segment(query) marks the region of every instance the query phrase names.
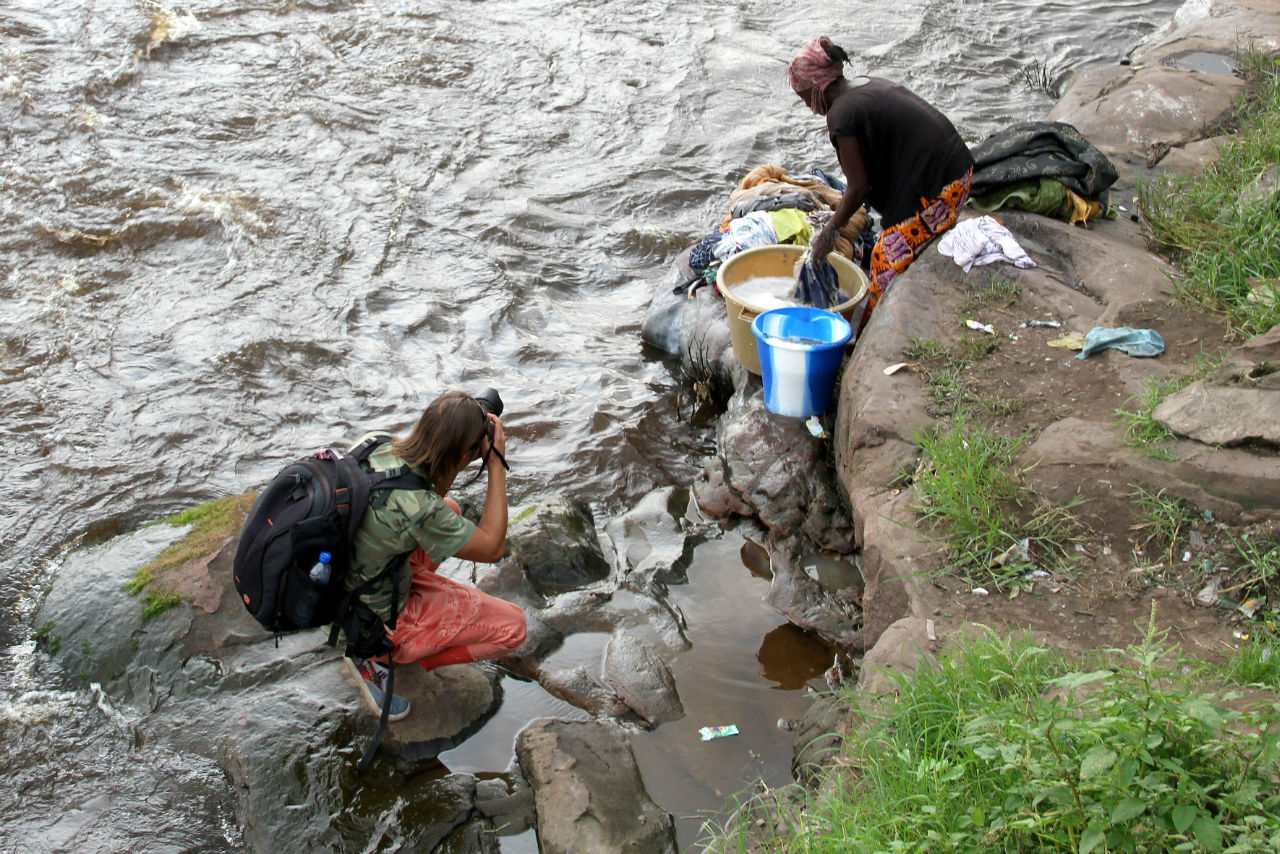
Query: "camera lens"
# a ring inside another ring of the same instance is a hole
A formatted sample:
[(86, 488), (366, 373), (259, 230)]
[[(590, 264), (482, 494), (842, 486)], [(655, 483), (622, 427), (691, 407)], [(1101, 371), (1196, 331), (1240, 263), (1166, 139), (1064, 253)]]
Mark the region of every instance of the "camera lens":
[(475, 396), (475, 398), (487, 412), (500, 417), (504, 408), (503, 402), (497, 390), (493, 388), (486, 388), (482, 392)]

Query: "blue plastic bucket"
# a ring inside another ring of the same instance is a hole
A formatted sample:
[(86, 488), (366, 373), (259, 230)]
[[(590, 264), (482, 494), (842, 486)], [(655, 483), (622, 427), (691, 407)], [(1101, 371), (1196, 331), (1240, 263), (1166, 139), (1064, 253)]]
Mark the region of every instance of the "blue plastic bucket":
[(785, 416), (806, 417), (823, 414), (830, 408), (838, 371), (843, 361), (845, 345), (854, 334), (851, 324), (837, 313), (808, 307), (783, 307), (760, 313), (751, 324), (759, 352), (766, 408), (771, 412)]

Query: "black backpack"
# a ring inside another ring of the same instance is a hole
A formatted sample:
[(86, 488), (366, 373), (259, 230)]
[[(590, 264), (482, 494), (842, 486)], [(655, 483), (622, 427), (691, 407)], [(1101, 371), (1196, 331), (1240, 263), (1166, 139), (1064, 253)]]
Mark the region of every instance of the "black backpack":
[[(398, 571), (409, 554), (395, 556), (373, 580), (350, 592), (344, 582), (351, 563), (350, 543), (369, 505), (382, 506), (393, 489), (430, 489), (426, 480), (402, 467), (376, 473), (363, 466), (369, 454), (390, 436), (371, 436), (346, 455), (328, 448), (286, 466), (259, 496), (245, 520), (233, 565), (234, 584), (249, 613), (267, 630), (278, 634), (330, 624), (329, 645), (336, 646), (339, 632), (345, 633), (347, 657), (370, 658), (390, 654), (393, 648), (385, 632), (394, 626), (399, 607), (394, 586), (390, 621), (385, 623), (359, 597), (388, 574)], [(326, 584), (313, 583), (310, 572), (322, 552), (330, 552), (330, 576)], [(381, 724), (360, 766), (366, 769), (386, 726), (389, 704), (385, 702)], [(394, 669), (386, 693), (392, 695)]]

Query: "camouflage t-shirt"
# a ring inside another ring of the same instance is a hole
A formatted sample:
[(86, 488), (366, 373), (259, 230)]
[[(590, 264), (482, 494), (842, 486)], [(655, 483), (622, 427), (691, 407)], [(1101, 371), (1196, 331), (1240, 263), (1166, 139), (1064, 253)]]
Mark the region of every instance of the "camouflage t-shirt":
[[(381, 507), (369, 506), (353, 539), (353, 561), (344, 586), (351, 591), (377, 576), (393, 557), (422, 548), (433, 562), (438, 563), (454, 555), (470, 541), (475, 529), (474, 525), (447, 506), (442, 497), (432, 490), (390, 490), (385, 504)], [(362, 600), (384, 620), (390, 620), (392, 581), (389, 577), (380, 580), (372, 590), (362, 595)], [(373, 470), (383, 471), (407, 464), (393, 453), (391, 441), (377, 447), (367, 460)], [(410, 588), (411, 573), (407, 560), (397, 576), (399, 591), (397, 598), (398, 608), (404, 608)], [(424, 470), (413, 468), (413, 472), (427, 480)]]

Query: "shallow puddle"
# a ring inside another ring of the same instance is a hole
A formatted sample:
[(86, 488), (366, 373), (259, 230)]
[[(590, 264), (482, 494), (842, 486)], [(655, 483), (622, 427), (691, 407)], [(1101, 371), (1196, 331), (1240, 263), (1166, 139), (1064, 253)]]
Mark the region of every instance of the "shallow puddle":
[[(836, 649), (812, 633), (797, 628), (763, 602), (770, 580), (745, 565), (741, 554), (744, 538), (728, 531), (721, 538), (695, 546), (687, 572), (689, 583), (670, 586), (670, 602), (685, 615), (691, 647), (668, 658), (686, 714), (683, 719), (633, 734), (632, 747), (651, 798), (675, 816), (680, 851), (693, 851), (705, 821), (722, 823), (727, 816), (726, 802), (749, 795), (759, 782), (776, 787), (791, 781), (792, 733), (779, 727), (779, 721), (800, 719), (808, 706), (808, 688), (825, 689), (823, 674), (833, 661)], [(552, 715), (584, 720), (589, 715), (547, 694), (537, 684), (505, 679), (503, 706), (477, 735), (440, 757), (450, 770), (462, 772), (504, 771), (512, 760), (515, 736), (532, 719)], [(554, 670), (581, 665), (599, 675), (607, 634), (586, 633), (569, 637), (562, 648), (545, 663)], [(503, 852), (514, 854), (537, 850), (533, 833), (501, 839)], [(735, 724), (739, 734), (702, 742), (700, 727)]]
[(1204, 73), (1223, 76), (1233, 76), (1237, 70), (1236, 63), (1232, 58), (1222, 54), (1202, 51), (1189, 51), (1164, 58), (1161, 63), (1168, 67), (1188, 71), (1198, 71)]

